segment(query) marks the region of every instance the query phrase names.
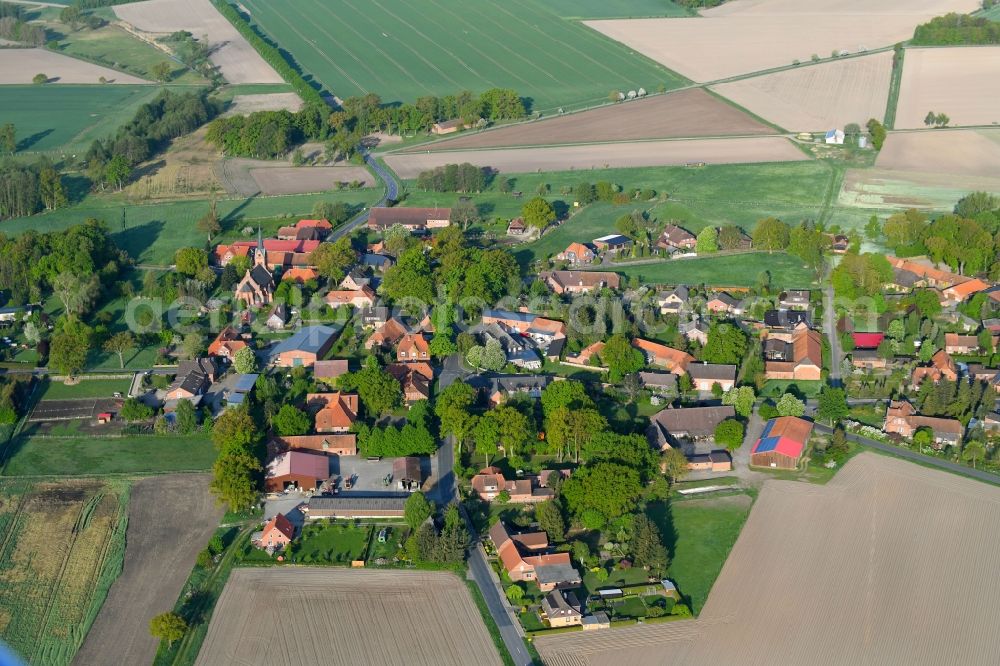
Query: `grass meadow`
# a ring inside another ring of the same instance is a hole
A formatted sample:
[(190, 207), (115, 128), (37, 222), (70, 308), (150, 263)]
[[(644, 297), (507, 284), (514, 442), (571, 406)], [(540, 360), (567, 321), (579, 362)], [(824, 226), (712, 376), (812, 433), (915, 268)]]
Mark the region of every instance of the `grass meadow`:
[(652, 17), (684, 17), (694, 15), (688, 9), (668, 0), (545, 0), (544, 5), (551, 11), (564, 18), (579, 19), (639, 18)]
[[(510, 0), (501, 3), (488, 0), (438, 0), (430, 5), (391, 0), (365, 4), (356, 0), (290, 0), (280, 3), (246, 0), (241, 3), (262, 32), (290, 54), (296, 65), (340, 98), (375, 92), (386, 102), (411, 101), (425, 95), (445, 95), (467, 90), (477, 92), (490, 87), (509, 87), (531, 100), (532, 110), (548, 113), (564, 108), (588, 106), (603, 101), (612, 90), (676, 88), (685, 81), (680, 76), (575, 21), (560, 18), (543, 0)], [(651, 0), (621, 0), (613, 4), (647, 9), (662, 4)], [(580, 10), (593, 11), (604, 3), (588, 0)], [(560, 0), (559, 9), (575, 11), (576, 3)]]
[(60, 381), (48, 381), (39, 399), (52, 400), (102, 398), (112, 398), (115, 392), (126, 394), (131, 386), (131, 379), (89, 379), (82, 380), (76, 384), (68, 385)]
[(628, 278), (636, 276), (642, 284), (702, 284), (718, 286), (753, 286), (762, 272), (769, 271), (771, 278), (771, 285), (776, 288), (808, 287), (815, 281), (815, 274), (804, 267), (799, 259), (783, 253), (750, 252), (744, 253), (673, 260), (656, 263), (622, 267), (617, 265), (613, 270)]
[(121, 570), (124, 558), (129, 488), (125, 481), (76, 481), (31, 483), (20, 480), (2, 480), (0, 484), (0, 595), (0, 637), (28, 663), (61, 666), (69, 664), (97, 615), (111, 585)]

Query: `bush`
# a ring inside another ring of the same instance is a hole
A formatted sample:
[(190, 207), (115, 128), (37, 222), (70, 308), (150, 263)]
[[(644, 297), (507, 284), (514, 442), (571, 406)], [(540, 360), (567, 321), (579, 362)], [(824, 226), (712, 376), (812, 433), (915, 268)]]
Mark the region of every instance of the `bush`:
[(213, 555), (208, 548), (206, 548), (199, 552), (196, 561), (198, 566), (204, 569), (211, 569), (214, 565)]

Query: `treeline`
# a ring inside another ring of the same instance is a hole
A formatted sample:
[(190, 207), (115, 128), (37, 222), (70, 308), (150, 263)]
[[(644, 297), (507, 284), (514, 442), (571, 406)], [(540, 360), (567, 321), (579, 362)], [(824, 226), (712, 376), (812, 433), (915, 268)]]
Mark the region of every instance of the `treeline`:
[(208, 98), (206, 91), (179, 93), (164, 91), (152, 101), (141, 106), (132, 120), (120, 128), (113, 137), (94, 141), (86, 154), (87, 174), (93, 183), (101, 186), (115, 185), (120, 188), (130, 180), (132, 168), (165, 148), (171, 140), (193, 131), (215, 116), (220, 110), (219, 104)]
[(260, 158), (273, 158), (281, 155), (306, 140), (325, 140), (331, 134), (323, 107), (311, 105), (294, 114), (286, 110), (254, 112), (246, 116), (217, 117), (209, 126), (207, 140), (220, 148), (229, 155)]
[(299, 95), (307, 105), (317, 104), (325, 106), (325, 102), (319, 92), (304, 79), (299, 71), (290, 64), (279, 48), (269, 42), (251, 25), (246, 17), (234, 6), (223, 0), (212, 0), (212, 4), (237, 30), (255, 49), (262, 57)]
[(912, 43), (919, 46), (952, 45), (966, 44), (975, 45), (1000, 44), (1000, 23), (992, 21), (986, 18), (954, 13), (950, 13), (943, 16), (933, 18), (927, 23), (917, 26)]
[(44, 158), (33, 166), (21, 165), (11, 161), (0, 164), (0, 219), (31, 215), (43, 209), (50, 210), (67, 205), (67, 198), (60, 174), (48, 160)]
[(727, 0), (672, 0), (677, 4), (690, 9), (696, 9), (716, 7), (724, 3)]
[(436, 440), (430, 429), (431, 414), (428, 402), (422, 400), (413, 404), (408, 411), (406, 424), (399, 428), (392, 426), (381, 427), (364, 424), (357, 426), (358, 443), (359, 449), (364, 456), (398, 457), (412, 455), (431, 455), (437, 448)]
[(460, 164), (449, 164), (422, 172), (417, 176), (417, 189), (439, 192), (481, 192), (486, 186), (488, 181), (486, 169), (467, 163)]
[(28, 44), (34, 46), (43, 46), (46, 41), (46, 32), (43, 26), (26, 23), (26, 13), (23, 6), (10, 3), (0, 2), (0, 38)]

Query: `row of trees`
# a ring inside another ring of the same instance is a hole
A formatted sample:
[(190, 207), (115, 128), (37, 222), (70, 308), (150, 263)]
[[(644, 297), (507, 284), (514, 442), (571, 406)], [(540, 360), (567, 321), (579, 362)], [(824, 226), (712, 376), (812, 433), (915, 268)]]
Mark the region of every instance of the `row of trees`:
[(0, 38), (35, 46), (43, 46), (46, 42), (47, 37), (45, 28), (40, 25), (28, 23), (24, 6), (12, 3), (0, 2)]
[(416, 184), (418, 189), (437, 192), (456, 192), (469, 193), (482, 191), (488, 184), (487, 170), (469, 163), (449, 164), (422, 172), (418, 175)]
[[(504, 88), (491, 88), (477, 95), (469, 90), (454, 95), (421, 97), (411, 104), (384, 104), (379, 96), (373, 93), (345, 99), (341, 105), (343, 118), (351, 120), (352, 128), (364, 134), (381, 131), (399, 134), (430, 130), (433, 123), (453, 119), (460, 119), (467, 125), (474, 125), (481, 119), (493, 122), (521, 119), (527, 115), (528, 110), (524, 101), (515, 90)], [(338, 111), (331, 115), (331, 123), (335, 126), (347, 123), (338, 118)]]
[[(52, 210), (66, 206), (68, 199), (61, 175), (47, 158), (43, 157), (33, 165), (22, 165), (12, 161), (0, 162), (0, 219), (27, 216), (43, 210)], [(13, 151), (12, 145), (16, 145), (12, 124), (0, 136), (0, 149)]]
[(919, 25), (915, 30), (912, 44), (919, 46), (936, 46), (966, 44), (975, 45), (1000, 44), (1000, 24), (985, 17), (973, 16), (956, 13), (950, 13), (943, 16), (933, 18), (929, 22)]
[(321, 106), (310, 105), (295, 113), (285, 110), (255, 112), (245, 116), (238, 115), (216, 118), (209, 127), (206, 139), (229, 155), (259, 158), (274, 158), (285, 154), (295, 146), (306, 140), (325, 140), (332, 134)]

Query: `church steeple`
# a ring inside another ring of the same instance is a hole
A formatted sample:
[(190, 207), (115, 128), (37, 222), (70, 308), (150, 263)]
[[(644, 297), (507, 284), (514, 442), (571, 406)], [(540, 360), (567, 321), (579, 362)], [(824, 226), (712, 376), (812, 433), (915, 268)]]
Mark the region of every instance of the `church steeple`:
[(258, 239), (254, 257), (255, 265), (267, 267), (266, 256), (266, 251), (263, 244), (261, 227), (258, 227)]

